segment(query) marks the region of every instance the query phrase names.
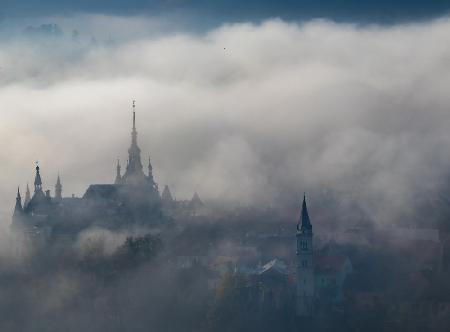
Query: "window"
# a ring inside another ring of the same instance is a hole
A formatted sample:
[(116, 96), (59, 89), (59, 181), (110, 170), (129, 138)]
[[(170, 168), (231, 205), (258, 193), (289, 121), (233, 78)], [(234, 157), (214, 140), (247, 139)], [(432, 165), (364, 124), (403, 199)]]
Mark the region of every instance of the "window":
[(308, 267), (308, 262), (305, 258), (303, 261), (302, 259), (302, 267)]
[(300, 242), (300, 246), (301, 250), (305, 251), (308, 250), (308, 244), (306, 240), (301, 240)]

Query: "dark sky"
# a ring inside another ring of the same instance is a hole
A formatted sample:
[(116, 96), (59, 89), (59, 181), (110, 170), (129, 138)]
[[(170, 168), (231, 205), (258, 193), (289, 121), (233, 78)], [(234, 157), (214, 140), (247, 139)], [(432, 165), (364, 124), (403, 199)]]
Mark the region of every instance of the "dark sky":
[(120, 15), (134, 15), (138, 14), (153, 15), (183, 13), (198, 18), (198, 24), (202, 25), (201, 21), (210, 22), (249, 20), (257, 20), (272, 17), (280, 17), (286, 19), (295, 19), (325, 18), (340, 21), (346, 21), (366, 23), (386, 23), (402, 21), (415, 21), (443, 15), (450, 11), (450, 0), (430, 0), (426, 1), (410, 0), (379, 0), (375, 1), (351, 0), (284, 0), (280, 1), (234, 0), (102, 0), (2, 0), (2, 5), (0, 9), (1, 17), (5, 18), (16, 17), (26, 17), (82, 13), (100, 13)]

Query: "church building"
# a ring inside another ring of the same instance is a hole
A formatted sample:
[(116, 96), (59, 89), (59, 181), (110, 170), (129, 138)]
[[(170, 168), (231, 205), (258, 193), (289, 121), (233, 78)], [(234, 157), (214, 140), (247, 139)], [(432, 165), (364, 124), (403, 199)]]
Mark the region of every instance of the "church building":
[(18, 188), (12, 226), (30, 233), (52, 236), (62, 233), (75, 234), (79, 231), (92, 225), (110, 228), (119, 228), (129, 224), (156, 225), (163, 220), (161, 205), (161, 199), (158, 188), (153, 176), (153, 169), (149, 158), (146, 173), (144, 171), (141, 159), (141, 151), (138, 145), (137, 137), (135, 105), (133, 101), (133, 110), (131, 140), (125, 172), (122, 175), (119, 160), (116, 169), (116, 176), (113, 184), (94, 184), (89, 186), (82, 198), (62, 196), (63, 188), (59, 174), (55, 186), (55, 194), (52, 198), (48, 189), (44, 191), (40, 168), (37, 164), (34, 185), (34, 192), (32, 197), (27, 184), (27, 191), (23, 204)]

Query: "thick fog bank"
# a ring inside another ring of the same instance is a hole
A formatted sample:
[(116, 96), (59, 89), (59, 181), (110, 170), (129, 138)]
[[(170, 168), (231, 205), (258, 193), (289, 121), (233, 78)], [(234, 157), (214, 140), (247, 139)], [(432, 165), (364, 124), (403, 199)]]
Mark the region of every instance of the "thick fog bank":
[[(386, 27), (337, 24), (326, 21), (313, 21), (300, 25), (272, 19), (257, 25), (248, 23), (224, 25), (200, 35), (164, 29), (164, 25), (141, 17), (131, 18), (101, 17), (101, 24), (90, 16), (70, 17), (55, 17), (50, 23), (57, 22), (61, 33), (38, 25), (14, 39), (5, 38), (0, 41), (0, 96), (2, 111), (0, 126), (1, 152), (0, 199), (2, 219), (6, 224), (14, 204), (15, 190), (19, 184), (23, 193), (27, 181), (33, 185), (34, 160), (39, 160), (45, 187), (52, 189), (59, 171), (63, 182), (63, 194), (82, 195), (89, 183), (110, 183), (114, 180), (115, 161), (118, 156), (125, 163), (131, 124), (131, 99), (137, 100), (138, 140), (145, 161), (151, 154), (156, 179), (161, 185), (169, 184), (176, 198), (188, 198), (196, 190), (204, 200), (218, 200), (243, 204), (281, 204), (295, 200), (305, 191), (323, 199), (331, 196), (339, 202), (338, 213), (361, 211), (375, 220), (386, 223), (409, 214), (428, 197), (434, 198), (447, 189), (450, 160), (450, 94), (450, 69), (449, 19)], [(320, 201), (312, 205), (320, 211)]]

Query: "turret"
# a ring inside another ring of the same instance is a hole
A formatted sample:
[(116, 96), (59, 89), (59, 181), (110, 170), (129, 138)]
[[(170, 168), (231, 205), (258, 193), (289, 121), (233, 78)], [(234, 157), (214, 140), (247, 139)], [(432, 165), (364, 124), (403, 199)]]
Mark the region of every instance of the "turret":
[(55, 201), (60, 202), (62, 199), (62, 185), (61, 183), (59, 174), (58, 173), (57, 181), (55, 185), (55, 198), (54, 196)]
[(118, 158), (117, 160), (116, 173), (115, 184), (121, 184), (122, 182), (121, 170), (120, 161)]
[(42, 191), (42, 182), (40, 174), (40, 169), (38, 165), (36, 165), (36, 172), (34, 184), (35, 188), (35, 192)]
[(14, 212), (13, 216), (15, 217), (22, 214), (23, 213), (23, 209), (21, 199), (20, 191), (19, 186), (17, 190), (16, 202), (14, 210)]
[(27, 206), (31, 199), (31, 196), (28, 183), (27, 182), (26, 191), (25, 198), (23, 206), (24, 209)]
[(163, 202), (169, 203), (173, 202), (173, 198), (172, 196), (169, 188), (166, 184), (162, 193), (161, 198)]

